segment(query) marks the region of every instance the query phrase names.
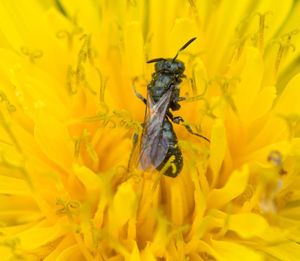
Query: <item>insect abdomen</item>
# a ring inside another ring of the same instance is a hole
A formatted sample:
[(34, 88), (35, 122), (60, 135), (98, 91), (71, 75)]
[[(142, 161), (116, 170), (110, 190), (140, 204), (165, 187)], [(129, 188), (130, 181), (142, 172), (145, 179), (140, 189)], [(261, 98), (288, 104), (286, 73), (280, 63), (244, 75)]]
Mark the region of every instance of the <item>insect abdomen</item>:
[(174, 160), (173, 160), (171, 165), (165, 170), (163, 174), (170, 177), (175, 177), (181, 172), (183, 165), (183, 160), (181, 151), (177, 145), (175, 146), (169, 146), (169, 149), (165, 158), (161, 165), (157, 167), (157, 171), (158, 170), (164, 169), (163, 168), (170, 158), (172, 156), (174, 156)]
[[(166, 118), (163, 123), (163, 128), (162, 135), (164, 135), (168, 140), (168, 150), (166, 155), (164, 159), (161, 164), (157, 167), (157, 170), (162, 170), (166, 166), (167, 168), (164, 172), (163, 174), (171, 177), (175, 177), (179, 174), (182, 169), (183, 165), (183, 160), (182, 153), (179, 147), (178, 146), (178, 142), (177, 137), (173, 129), (173, 127), (169, 120)], [(174, 159), (171, 161), (171, 165), (168, 167), (166, 164), (173, 155)]]

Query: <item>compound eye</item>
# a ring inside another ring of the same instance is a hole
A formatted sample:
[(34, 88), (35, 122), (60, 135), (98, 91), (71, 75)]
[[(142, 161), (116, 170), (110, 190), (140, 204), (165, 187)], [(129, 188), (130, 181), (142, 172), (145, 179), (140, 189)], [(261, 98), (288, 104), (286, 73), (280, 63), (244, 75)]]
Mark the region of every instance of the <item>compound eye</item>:
[(179, 69), (183, 72), (185, 69), (185, 67), (183, 63), (181, 63), (179, 67)]

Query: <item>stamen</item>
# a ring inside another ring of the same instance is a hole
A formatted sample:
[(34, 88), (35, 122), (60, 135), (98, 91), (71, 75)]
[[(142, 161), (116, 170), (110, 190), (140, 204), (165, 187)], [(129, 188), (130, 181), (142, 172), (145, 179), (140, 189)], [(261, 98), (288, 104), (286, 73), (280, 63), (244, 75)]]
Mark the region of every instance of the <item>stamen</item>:
[(109, 113), (109, 111), (108, 107), (103, 107), (103, 111), (99, 112), (95, 115), (94, 116), (86, 117), (80, 119), (73, 122), (68, 123), (70, 124), (79, 123), (89, 123), (100, 122), (101, 127), (105, 127), (109, 124), (111, 124), (111, 128), (115, 128), (117, 124), (113, 118), (114, 118), (112, 113)]
[[(70, 65), (67, 72), (67, 84), (69, 93), (73, 95), (77, 93), (78, 88), (81, 84), (87, 89), (94, 95), (97, 95), (97, 91), (93, 89), (92, 85), (88, 80), (88, 75), (90, 75), (86, 73), (86, 63), (88, 63), (95, 72), (99, 75), (100, 86), (103, 90), (102, 76), (100, 70), (95, 66), (94, 61), (94, 57), (92, 49), (91, 39), (91, 35), (84, 34), (80, 39), (83, 42), (79, 50), (77, 57), (77, 64), (75, 69)], [(104, 99), (104, 93), (103, 97), (100, 97)]]
[(106, 87), (108, 80), (108, 78), (104, 79), (103, 80), (103, 76), (100, 70), (96, 66), (95, 68), (97, 73), (98, 73), (100, 84), (99, 93), (99, 97), (100, 105), (103, 104), (105, 104), (105, 93)]
[(17, 138), (15, 136), (13, 132), (10, 127), (9, 123), (6, 120), (4, 116), (0, 110), (0, 122), (2, 125), (4, 129), (10, 138), (15, 147), (20, 154), (22, 154), (22, 150)]
[(200, 26), (200, 19), (198, 14), (200, 13), (198, 11), (197, 8), (195, 1), (196, 0), (188, 0), (189, 3), (192, 11), (192, 13), (198, 25)]
[(118, 122), (118, 126), (124, 128), (136, 131), (137, 132), (141, 132), (142, 128), (140, 122), (136, 121), (128, 111), (124, 110), (118, 110), (120, 111), (115, 110), (114, 112), (113, 110), (113, 115), (117, 118)]
[(204, 99), (204, 109), (199, 110), (205, 115), (213, 119), (215, 119), (218, 117), (214, 114), (214, 110), (218, 105), (219, 104), (215, 104), (212, 106), (208, 100)]
[(75, 140), (74, 148), (75, 146), (74, 151), (74, 157), (75, 161), (78, 161), (80, 153), (80, 149), (82, 140), (81, 137)]
[(279, 47), (275, 63), (274, 68), (274, 72), (275, 78), (278, 74), (279, 70), (281, 64), (283, 60), (287, 55), (289, 50), (292, 49), (293, 53), (295, 51), (295, 47), (291, 42), (293, 36), (299, 33), (300, 29), (296, 29), (284, 35), (277, 41), (279, 43)]
[(68, 17), (68, 15), (60, 0), (55, 0), (55, 5), (56, 3), (57, 8), (60, 12), (62, 14), (66, 17)]
[(80, 155), (80, 149), (82, 144), (84, 144), (85, 148), (86, 151), (88, 155), (93, 162), (94, 164), (98, 164), (99, 160), (98, 156), (91, 142), (91, 136), (88, 130), (86, 129), (84, 129), (81, 135), (78, 139), (75, 140), (75, 142), (74, 147), (75, 145), (74, 153), (74, 157), (77, 161)]
[(89, 63), (90, 62), (93, 66), (94, 64), (91, 40), (91, 35), (84, 34), (84, 35), (79, 39), (83, 41), (83, 43), (79, 53), (79, 60), (83, 60), (81, 61), (84, 62), (88, 59)]
[(76, 15), (72, 20), (73, 27), (71, 32), (70, 32), (66, 30), (61, 30), (56, 33), (56, 37), (59, 39), (63, 39), (66, 38), (67, 40), (68, 45), (69, 49), (72, 49), (73, 45), (73, 43), (75, 36), (79, 35), (83, 32), (83, 28), (81, 28), (78, 24)]
[(57, 198), (56, 204), (57, 206), (61, 206), (62, 207), (55, 212), (58, 214), (62, 214), (70, 216), (76, 215), (80, 215), (79, 214), (81, 207), (81, 205), (79, 201), (75, 200), (70, 200), (66, 201), (60, 198), (58, 200)]
[(220, 79), (220, 83), (219, 83), (221, 91), (222, 91), (224, 100), (229, 104), (232, 110), (236, 113), (238, 112), (238, 111), (231, 94), (233, 88), (231, 87), (235, 87), (235, 86), (239, 81), (240, 83), (240, 79), (236, 77), (234, 77), (230, 79), (222, 78)]
[(241, 37), (237, 39), (234, 43), (234, 48), (235, 48), (230, 59), (229, 67), (230, 65), (235, 63), (234, 62), (238, 61), (241, 56), (242, 53), (244, 49), (245, 44), (248, 39), (248, 36), (241, 36)]
[(38, 59), (42, 57), (43, 55), (43, 51), (39, 49), (30, 49), (27, 47), (23, 46), (22, 48), (21, 46), (21, 51), (26, 57), (27, 55), (31, 63), (35, 63), (36, 59)]
[(197, 75), (199, 75), (199, 70), (196, 74), (197, 67), (196, 69), (194, 65), (193, 68), (192, 73), (191, 84), (194, 98), (196, 96), (200, 98), (200, 97), (204, 97), (208, 89), (208, 83), (204, 77), (201, 79), (198, 78), (199, 79), (198, 82), (199, 84), (199, 81), (203, 82), (204, 87), (201, 93), (199, 95), (198, 93), (197, 78)]
[(14, 112), (16, 111), (16, 107), (13, 104), (12, 105), (4, 92), (0, 90), (0, 103), (3, 102), (6, 104), (6, 107), (8, 111), (8, 112), (12, 113), (10, 112)]
[(262, 14), (261, 13), (257, 13), (257, 14), (259, 17), (259, 27), (257, 41), (257, 45), (263, 55), (264, 47), (264, 39), (265, 29), (267, 28), (266, 23), (266, 16), (272, 14), (270, 11)]
[(12, 256), (12, 259), (17, 260), (21, 260), (25, 258), (24, 253), (24, 251), (20, 251), (19, 249), (21, 242), (20, 238), (16, 237), (11, 237), (13, 238), (7, 237), (5, 237), (5, 239), (0, 241), (0, 246), (9, 248), (11, 252)]
[(67, 73), (67, 78), (66, 83), (67, 81), (67, 86), (68, 90), (71, 95), (75, 95), (76, 94), (78, 90), (77, 86), (74, 81), (75, 77), (74, 79), (75, 72), (72, 68), (72, 67), (73, 66), (69, 65)]
[(92, 53), (91, 42), (91, 36), (85, 34), (79, 39), (84, 41), (80, 49), (78, 54), (77, 65), (75, 71), (74, 71), (69, 75), (75, 77), (75, 82), (78, 87), (81, 84), (89, 90), (93, 95), (97, 95), (97, 93), (92, 87), (92, 86), (87, 79), (87, 76), (85, 66), (85, 64), (87, 61), (98, 74), (98, 68), (95, 67)]
[[(8, 144), (10, 145), (8, 146), (13, 145), (16, 150), (14, 153), (15, 154), (13, 159), (10, 158), (8, 154), (7, 156), (4, 151), (0, 150), (0, 162), (1, 166), (6, 167), (4, 168), (12, 169), (20, 173), (23, 177), (31, 191), (34, 191), (34, 187), (29, 173), (26, 168), (25, 161), (25, 159), (23, 155), (21, 150), (18, 149), (14, 141), (13, 144)], [(1, 111), (0, 113), (0, 123), (1, 121)]]

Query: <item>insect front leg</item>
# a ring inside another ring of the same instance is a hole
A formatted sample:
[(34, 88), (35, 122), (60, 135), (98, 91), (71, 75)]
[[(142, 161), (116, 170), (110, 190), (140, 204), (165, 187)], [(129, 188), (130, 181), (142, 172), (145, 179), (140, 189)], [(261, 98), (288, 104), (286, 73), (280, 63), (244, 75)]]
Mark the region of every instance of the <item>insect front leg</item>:
[(137, 80), (137, 78), (135, 78), (134, 80), (133, 78), (132, 87), (133, 89), (135, 94), (137, 97), (138, 98), (146, 105), (147, 105), (147, 99), (140, 94), (137, 90), (135, 84), (135, 83)]
[(173, 123), (181, 125), (185, 127), (187, 131), (193, 135), (197, 136), (206, 140), (206, 141), (210, 142), (210, 140), (204, 136), (200, 134), (193, 131), (190, 125), (186, 123), (184, 119), (180, 116), (173, 116), (173, 115), (169, 110), (167, 113), (168, 118), (173, 122)]

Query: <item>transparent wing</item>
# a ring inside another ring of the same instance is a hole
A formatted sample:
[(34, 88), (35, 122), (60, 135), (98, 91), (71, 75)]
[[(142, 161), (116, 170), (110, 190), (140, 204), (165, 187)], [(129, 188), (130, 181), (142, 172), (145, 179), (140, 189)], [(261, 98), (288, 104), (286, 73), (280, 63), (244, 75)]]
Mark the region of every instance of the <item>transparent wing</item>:
[(168, 142), (167, 138), (163, 134), (162, 127), (164, 119), (166, 115), (169, 105), (172, 92), (172, 88), (170, 88), (161, 98), (157, 103), (154, 103), (152, 98), (148, 94), (147, 101), (147, 109), (145, 117), (143, 133), (141, 141), (140, 155), (139, 162), (142, 169), (147, 169), (151, 166), (158, 167), (164, 159), (167, 153), (168, 149)]

